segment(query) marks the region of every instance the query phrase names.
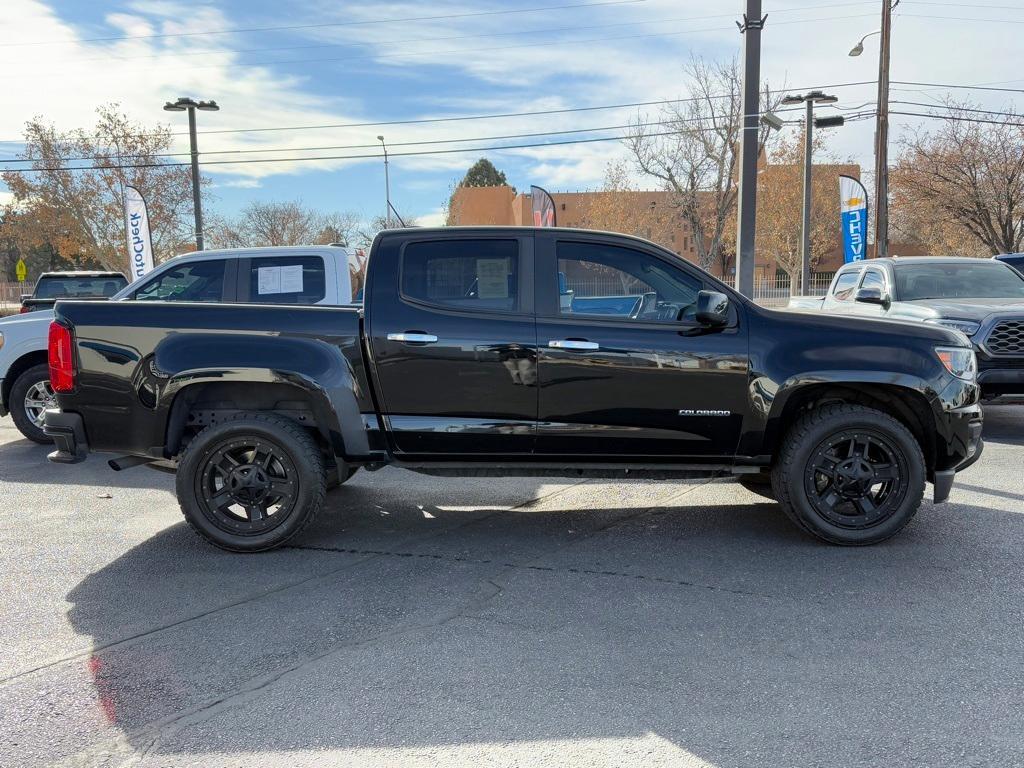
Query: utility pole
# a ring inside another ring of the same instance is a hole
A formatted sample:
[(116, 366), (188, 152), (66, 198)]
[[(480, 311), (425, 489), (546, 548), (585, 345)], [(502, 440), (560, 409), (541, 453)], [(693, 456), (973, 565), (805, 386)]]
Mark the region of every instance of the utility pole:
[(378, 135), (377, 139), (381, 142), (384, 155), (385, 184), (386, 190), (386, 204), (385, 227), (391, 229), (391, 212), (392, 208), (390, 200), (389, 167), (387, 150), (385, 140), (383, 135)]
[(166, 111), (175, 112), (188, 111), (191, 163), (191, 173), (192, 179), (196, 244), (198, 252), (204, 250), (204, 240), (200, 190), (199, 165), (198, 160), (196, 118), (195, 113), (197, 109), (205, 111), (218, 111), (219, 107), (215, 101), (196, 101), (190, 98), (181, 97), (175, 102), (166, 102), (163, 108)]
[(766, 17), (761, 14), (762, 0), (746, 0), (746, 10), (742, 23), (736, 22), (744, 39), (742, 99), (742, 126), (740, 142), (740, 169), (737, 220), (737, 245), (736, 288), (743, 296), (753, 297), (756, 250), (756, 215), (759, 148), (760, 112), (759, 96), (760, 80), (760, 38)]
[(888, 169), (889, 96), (890, 54), (892, 16), (893, 7), (900, 1), (882, 0), (881, 42), (880, 46), (878, 88), (876, 134), (875, 195), (875, 227), (876, 257), (888, 257), (888, 232), (889, 228), (888, 205), (889, 176)]
[[(806, 108), (803, 177), (802, 225), (801, 234), (801, 272), (800, 293), (807, 295), (810, 285), (810, 270), (811, 254), (810, 237), (813, 160), (813, 130), (817, 122), (814, 117), (814, 104), (819, 103), (831, 104), (837, 101), (837, 97), (825, 94), (821, 91), (813, 91), (803, 95), (790, 95), (785, 97), (781, 103), (789, 105), (805, 102)], [(838, 122), (834, 119), (827, 119), (825, 124), (842, 124), (843, 119), (839, 117)]]

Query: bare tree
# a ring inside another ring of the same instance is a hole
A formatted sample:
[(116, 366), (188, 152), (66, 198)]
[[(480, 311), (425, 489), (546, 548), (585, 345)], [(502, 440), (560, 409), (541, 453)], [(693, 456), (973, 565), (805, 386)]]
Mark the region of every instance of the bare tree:
[(356, 214), (343, 212), (325, 213), (306, 207), (299, 201), (275, 202), (254, 202), (247, 205), (236, 218), (214, 218), (209, 226), (211, 242), (217, 247), (247, 247), (347, 243), (358, 235), (359, 218)]
[(160, 156), (173, 146), (169, 126), (151, 126), (132, 122), (115, 104), (98, 107), (96, 127), (88, 130), (61, 131), (38, 116), (27, 122), (25, 130), (25, 149), (18, 157), (28, 161), (24, 172), (10, 171), (3, 173), (3, 180), (15, 197), (9, 209), (17, 214), (4, 217), (6, 233), (21, 249), (49, 246), (71, 261), (93, 260), (108, 268), (127, 269), (129, 261), (124, 228), (124, 189), (128, 184), (139, 189), (147, 200), (155, 254), (164, 258), (185, 247), (191, 233), (192, 199), (190, 169), (169, 164)]
[(953, 223), (968, 236), (968, 249), (972, 241), (990, 254), (1020, 252), (1024, 243), (1024, 118), (1011, 108), (1005, 110), (1006, 118), (991, 125), (973, 121), (968, 104), (949, 102), (937, 129), (913, 131), (903, 142), (903, 147), (892, 176), (893, 198), (905, 227), (933, 247), (945, 249), (958, 241), (949, 225)]
[[(693, 234), (700, 266), (709, 269), (720, 259), (725, 231), (737, 200), (738, 155), (742, 122), (741, 78), (737, 59), (717, 63), (694, 57), (685, 69), (690, 84), (686, 98), (663, 106), (651, 119), (641, 115), (627, 143), (638, 167), (644, 173), (658, 180), (673, 196), (674, 203)], [(765, 86), (762, 109), (772, 109), (776, 104)], [(758, 134), (762, 150), (768, 135), (768, 128), (763, 126)]]

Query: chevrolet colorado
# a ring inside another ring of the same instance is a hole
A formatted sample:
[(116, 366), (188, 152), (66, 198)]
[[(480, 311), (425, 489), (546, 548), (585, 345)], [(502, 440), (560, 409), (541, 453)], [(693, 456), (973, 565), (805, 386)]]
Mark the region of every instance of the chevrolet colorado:
[(758, 307), (703, 272), (652, 243), (626, 236), (573, 229), (486, 228), (390, 230), (378, 235), (371, 249), (363, 307), (330, 307), (58, 302), (49, 340), (49, 366), (59, 408), (46, 410), (45, 431), (57, 443), (51, 461), (80, 462), (90, 450), (128, 454), (109, 463), (116, 469), (149, 462), (176, 469), (176, 491), (187, 523), (212, 543), (235, 552), (271, 549), (295, 536), (314, 518), (330, 485), (343, 482), (358, 468), (373, 470), (389, 464), (431, 474), (682, 478), (733, 474), (748, 487), (777, 500), (797, 526), (827, 542), (848, 545), (872, 544), (894, 535), (913, 518), (929, 480), (937, 503), (947, 499), (955, 473), (979, 458), (982, 422), (974, 352), (963, 334), (939, 326), (773, 311)]

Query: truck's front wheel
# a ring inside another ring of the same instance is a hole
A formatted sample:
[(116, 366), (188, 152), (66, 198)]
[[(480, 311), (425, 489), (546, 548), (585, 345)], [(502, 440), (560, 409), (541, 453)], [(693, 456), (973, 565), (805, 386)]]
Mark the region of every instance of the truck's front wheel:
[(42, 444), (52, 444), (52, 440), (43, 433), (43, 418), (46, 408), (56, 406), (54, 394), (49, 381), (49, 367), (45, 362), (29, 368), (19, 375), (11, 388), (10, 403), (10, 411), (12, 419), (21, 433), (30, 440)]
[(867, 545), (883, 541), (900, 531), (914, 516), (923, 498), (926, 470), (924, 458), (918, 442), (905, 426), (887, 414), (859, 405), (835, 404), (821, 407), (800, 417), (787, 434), (772, 476), (776, 496), (791, 519), (814, 536), (834, 544), (847, 545)]
[(313, 520), (323, 503), (325, 491), (325, 473), (319, 448), (306, 430), (288, 419), (270, 414), (243, 414), (205, 428), (189, 444), (179, 463), (176, 484), (178, 500), (186, 520), (199, 534), (218, 547), (235, 552), (253, 552), (271, 549), (291, 539)]

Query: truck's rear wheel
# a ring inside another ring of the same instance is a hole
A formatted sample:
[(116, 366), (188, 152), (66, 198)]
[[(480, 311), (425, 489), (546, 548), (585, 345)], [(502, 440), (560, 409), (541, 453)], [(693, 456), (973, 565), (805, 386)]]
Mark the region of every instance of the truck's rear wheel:
[(20, 432), (29, 439), (40, 444), (52, 444), (52, 440), (43, 433), (43, 415), (46, 408), (56, 406), (54, 394), (49, 381), (49, 366), (43, 362), (26, 370), (17, 377), (11, 389), (9, 408), (12, 419)]
[(176, 483), (178, 500), (187, 522), (204, 538), (221, 548), (238, 552), (264, 551), (280, 545), (295, 536), (313, 520), (322, 505), (325, 492), (325, 473), (319, 448), (306, 430), (288, 419), (270, 414), (243, 414), (207, 427), (190, 442), (179, 464)]
[(867, 545), (882, 541), (896, 534), (911, 520), (920, 505), (924, 490), (926, 467), (920, 445), (906, 427), (891, 416), (864, 406), (837, 404), (819, 408), (802, 416), (787, 434), (772, 476), (773, 488), (786, 513), (804, 530), (827, 542), (843, 545)]

